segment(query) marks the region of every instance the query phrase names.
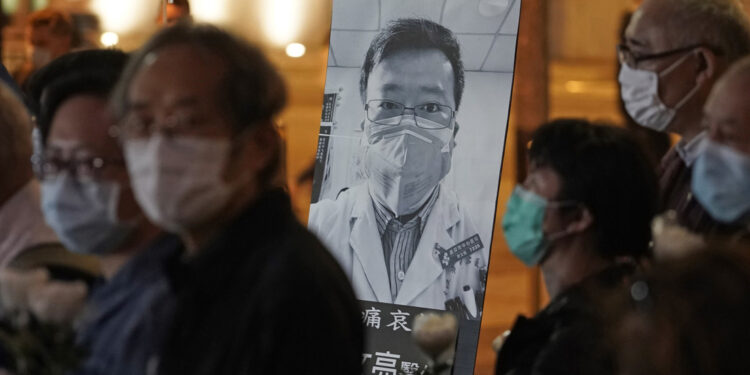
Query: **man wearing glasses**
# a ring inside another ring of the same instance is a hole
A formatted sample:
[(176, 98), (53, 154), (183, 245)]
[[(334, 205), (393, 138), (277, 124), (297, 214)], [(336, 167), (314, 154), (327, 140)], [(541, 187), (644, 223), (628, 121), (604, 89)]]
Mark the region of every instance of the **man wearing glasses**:
[(479, 318), (486, 276), (487, 250), (454, 192), (440, 184), (450, 170), (454, 140), (458, 127), (456, 117), (464, 87), (464, 75), (459, 46), (452, 32), (439, 24), (423, 19), (402, 19), (392, 22), (373, 39), (361, 70), (360, 89), (363, 107), (363, 167), (367, 182), (341, 192), (336, 200), (323, 200), (311, 206), (309, 227), (319, 235), (339, 261), (352, 282), (359, 299), (457, 311), (467, 318)]
[(662, 160), (660, 168), (661, 201), (664, 209), (673, 211), (678, 223), (691, 231), (708, 235), (734, 232), (734, 229), (717, 223), (694, 198), (690, 188), (692, 165), (705, 147), (706, 135), (701, 121), (703, 106), (713, 85), (730, 64), (750, 51), (750, 27), (746, 15), (735, 0), (645, 0), (633, 16), (626, 30), (623, 43), (618, 46), (618, 55), (621, 66), (619, 77), (622, 99), (629, 114), (640, 125), (658, 131), (678, 134), (681, 138)]

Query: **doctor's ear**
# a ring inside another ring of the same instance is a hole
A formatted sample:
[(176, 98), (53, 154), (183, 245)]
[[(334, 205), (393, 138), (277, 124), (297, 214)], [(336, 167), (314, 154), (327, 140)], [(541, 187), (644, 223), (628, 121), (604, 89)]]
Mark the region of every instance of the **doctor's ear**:
[(693, 53), (695, 53), (698, 60), (696, 80), (696, 84), (701, 84), (712, 79), (716, 79), (717, 70), (717, 66), (719, 62), (719, 58), (715, 52), (706, 47), (697, 47)]

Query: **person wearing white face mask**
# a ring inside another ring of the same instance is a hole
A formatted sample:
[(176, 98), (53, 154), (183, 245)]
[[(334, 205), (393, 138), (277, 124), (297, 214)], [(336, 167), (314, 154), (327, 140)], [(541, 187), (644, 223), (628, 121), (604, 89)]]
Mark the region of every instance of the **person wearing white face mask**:
[(342, 270), (320, 242), (297, 221), (287, 195), (276, 181), (281, 158), (281, 144), (273, 121), (285, 105), (286, 93), (282, 78), (258, 49), (212, 26), (179, 24), (159, 32), (132, 57), (112, 99), (120, 120), (118, 129), (135, 195), (148, 218), (160, 227), (178, 234), (187, 245), (185, 257), (170, 269), (169, 278), (177, 293), (175, 316), (162, 351), (153, 361), (159, 374), (360, 374), (363, 337), (360, 308)]
[[(32, 76), (29, 90), (39, 112), (37, 118), (41, 147), (37, 160), (37, 173), (42, 181), (42, 208), (46, 219), (68, 249), (78, 253), (96, 255), (102, 265), (106, 281), (94, 286), (86, 301), (86, 306), (78, 320), (77, 342), (87, 354), (78, 373), (93, 374), (142, 374), (146, 372), (148, 359), (158, 352), (160, 331), (169, 321), (172, 296), (163, 268), (180, 257), (182, 246), (178, 238), (167, 234), (146, 220), (134, 197), (121, 149), (110, 130), (116, 122), (107, 101), (128, 58), (125, 53), (113, 50), (91, 50), (69, 54), (55, 61)], [(53, 311), (59, 307), (39, 300), (37, 304)], [(54, 297), (54, 290), (59, 284), (50, 285), (49, 297)]]
[[(458, 43), (451, 31), (436, 23), (423, 19), (401, 19), (392, 22), (373, 39), (361, 70), (360, 91), (363, 107), (363, 172), (367, 182), (341, 192), (335, 200), (323, 200), (312, 205), (308, 225), (328, 246), (350, 278), (359, 299), (454, 311), (461, 317), (471, 320), (480, 318), (489, 254), (471, 219), (459, 202), (455, 193), (440, 183), (450, 170), (455, 137), (458, 130), (456, 115), (463, 91), (464, 75)], [(470, 251), (450, 251), (467, 247)]]
[(621, 66), (619, 77), (621, 96), (628, 114), (640, 125), (661, 132), (675, 133), (682, 138), (662, 159), (660, 169), (660, 199), (664, 210), (673, 211), (678, 224), (690, 231), (705, 235), (727, 232), (732, 229), (713, 219), (691, 193), (691, 171), (698, 156), (706, 146), (706, 135), (701, 126), (701, 110), (714, 83), (733, 61), (750, 52), (750, 24), (740, 5), (734, 0), (645, 0), (634, 14), (625, 31), (623, 43), (618, 46), (618, 55)]
[(692, 189), (697, 199), (706, 209), (713, 218), (734, 228), (735, 232), (726, 234), (732, 237), (747, 240), (750, 236), (750, 110), (747, 95), (750, 89), (750, 58), (746, 57), (735, 63), (714, 87), (706, 103), (704, 111), (704, 120), (709, 136), (708, 146), (697, 159), (692, 176)]

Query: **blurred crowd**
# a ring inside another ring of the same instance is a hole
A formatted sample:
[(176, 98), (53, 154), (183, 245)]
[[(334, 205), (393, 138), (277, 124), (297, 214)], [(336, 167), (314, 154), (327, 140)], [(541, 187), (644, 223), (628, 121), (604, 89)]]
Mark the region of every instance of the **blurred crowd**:
[[(70, 19), (62, 12), (48, 8), (28, 18), (29, 61), (18, 72), (0, 72), (0, 369), (14, 374), (361, 374), (364, 339), (360, 308), (346, 274), (326, 249), (295, 217), (283, 179), (283, 146), (274, 121), (287, 102), (284, 82), (260, 49), (214, 26), (192, 24), (188, 1), (174, 1), (158, 17), (162, 30), (132, 54), (113, 49), (77, 49)], [(641, 131), (578, 119), (558, 119), (539, 126), (527, 150), (528, 174), (515, 188), (502, 217), (504, 239), (513, 254), (529, 267), (539, 267), (551, 302), (533, 317), (519, 316), (510, 331), (497, 338), (496, 374), (749, 374), (750, 364), (743, 345), (750, 340), (750, 242), (750, 104), (750, 19), (736, 0), (644, 0), (627, 22), (618, 51), (622, 106), (629, 120), (655, 134), (675, 134), (680, 137), (657, 164)]]

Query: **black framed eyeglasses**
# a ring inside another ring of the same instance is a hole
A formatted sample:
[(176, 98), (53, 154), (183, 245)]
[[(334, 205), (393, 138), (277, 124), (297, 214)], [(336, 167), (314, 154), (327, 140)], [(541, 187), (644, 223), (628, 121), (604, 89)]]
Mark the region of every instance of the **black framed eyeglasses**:
[(719, 51), (714, 48), (701, 44), (693, 44), (683, 47), (674, 49), (652, 54), (636, 55), (631, 50), (626, 44), (621, 43), (617, 45), (617, 51), (618, 59), (621, 64), (626, 64), (633, 68), (637, 66), (640, 62), (645, 61), (658, 59), (689, 51), (696, 48), (703, 47), (707, 48), (717, 55), (721, 55), (720, 51)]
[(380, 99), (375, 100), (371, 100), (366, 103), (365, 108), (368, 120), (379, 125), (399, 125), (406, 110), (413, 111), (416, 124), (420, 128), (437, 130), (451, 128), (455, 112), (450, 106), (434, 103), (425, 103), (417, 105), (413, 107), (407, 107), (403, 104), (395, 101)]
[(62, 173), (66, 171), (73, 177), (78, 179), (85, 180), (95, 179), (99, 177), (103, 169), (110, 165), (115, 165), (124, 166), (125, 162), (120, 158), (84, 157), (79, 157), (67, 159), (52, 155), (46, 156), (36, 156), (32, 158), (32, 163), (36, 174), (40, 180), (47, 180), (54, 179)]

